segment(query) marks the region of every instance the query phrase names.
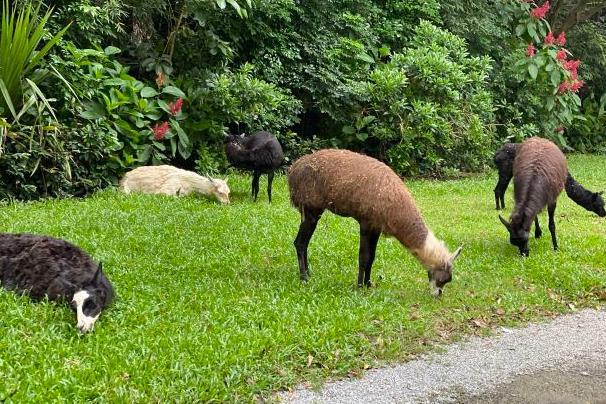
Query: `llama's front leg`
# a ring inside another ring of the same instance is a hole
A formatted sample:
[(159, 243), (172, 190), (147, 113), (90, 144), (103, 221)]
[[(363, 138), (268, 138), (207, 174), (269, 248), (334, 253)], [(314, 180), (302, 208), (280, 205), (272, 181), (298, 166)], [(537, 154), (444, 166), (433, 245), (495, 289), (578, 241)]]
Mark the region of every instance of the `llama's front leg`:
[(380, 234), (380, 232), (373, 230), (362, 224), (360, 226), (360, 236), (359, 259), (358, 287), (360, 287), (364, 285), (369, 287), (373, 285), (370, 280), (371, 270), (375, 257), (376, 248)]
[(259, 171), (255, 170), (254, 172), (253, 170), (252, 192), (252, 196), (253, 196), (255, 202), (256, 202), (259, 190), (259, 181), (261, 173)]
[(538, 213), (536, 217), (535, 218), (535, 222), (534, 220), (535, 226), (535, 238), (539, 239), (542, 235), (542, 231), (539, 224), (538, 217)]
[(555, 211), (556, 207), (556, 203), (553, 203), (553, 205), (549, 205), (548, 207), (549, 223), (549, 229), (551, 234), (552, 240), (553, 249), (558, 251), (558, 246), (556, 236), (556, 232), (554, 216)]
[(495, 196), (496, 210), (504, 209), (505, 207), (504, 196), (506, 192), (508, 186), (511, 179), (511, 177), (506, 175), (502, 173), (499, 173), (499, 179), (496, 185), (494, 190)]
[(268, 174), (268, 195), (269, 203), (271, 203), (272, 199), (272, 184), (274, 176), (274, 171), (270, 171)]
[(317, 223), (321, 216), (321, 212), (304, 209), (302, 211), (302, 220), (294, 244), (296, 249), (300, 273), (300, 279), (307, 282), (309, 275), (309, 270), (307, 254), (309, 243), (317, 225)]

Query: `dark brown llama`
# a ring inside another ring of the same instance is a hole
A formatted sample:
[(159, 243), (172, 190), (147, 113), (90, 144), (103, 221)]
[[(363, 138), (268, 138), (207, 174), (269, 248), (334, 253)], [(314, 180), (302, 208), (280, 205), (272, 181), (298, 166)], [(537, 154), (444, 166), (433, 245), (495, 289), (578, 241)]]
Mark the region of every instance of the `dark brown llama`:
[(309, 275), (307, 251), (310, 240), (322, 213), (327, 210), (344, 217), (352, 217), (360, 223), (360, 237), (358, 285), (370, 285), (371, 268), (374, 260), (377, 243), (381, 233), (393, 236), (401, 242), (421, 263), (427, 269), (432, 294), (436, 296), (440, 295), (445, 284), (451, 281), (453, 262), (460, 253), (461, 248), (450, 254), (444, 243), (437, 239), (425, 224), (410, 193), (402, 181), (388, 166), (373, 158), (346, 150), (326, 149), (299, 158), (291, 167), (288, 174), (288, 180), (291, 202), (300, 211), (302, 220), (295, 242), (301, 279), (306, 281)]
[[(496, 207), (497, 210), (505, 208), (504, 196), (509, 183), (513, 175), (513, 163), (520, 143), (506, 143), (494, 153), (494, 163), (498, 170), (499, 179), (494, 190)], [(568, 197), (578, 205), (591, 212), (595, 213), (601, 217), (606, 217), (606, 213), (604, 201), (602, 197), (603, 192), (593, 192), (585, 188), (575, 180), (568, 171), (565, 186), (565, 190)]]
[(568, 173), (565, 156), (555, 144), (548, 140), (536, 137), (532, 137), (523, 142), (519, 147), (513, 165), (513, 173), (515, 206), (509, 222), (499, 215), (501, 221), (509, 231), (511, 244), (517, 246), (521, 255), (529, 256), (528, 241), (530, 228), (534, 220), (535, 226), (535, 238), (540, 237), (542, 233), (538, 221), (538, 213), (547, 206), (549, 218), (549, 228), (552, 238), (552, 242), (554, 250), (558, 249), (554, 217), (557, 199), (564, 187)]

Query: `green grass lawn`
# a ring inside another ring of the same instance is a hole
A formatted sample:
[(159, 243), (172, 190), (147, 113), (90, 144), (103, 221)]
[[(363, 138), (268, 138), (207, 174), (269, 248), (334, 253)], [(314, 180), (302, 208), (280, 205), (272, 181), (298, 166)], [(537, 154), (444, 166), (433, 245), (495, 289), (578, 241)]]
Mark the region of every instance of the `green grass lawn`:
[[(300, 283), (293, 241), (299, 225), (299, 215), (289, 204), (285, 178), (280, 176), (274, 186), (274, 204), (268, 205), (263, 177), (261, 201), (253, 203), (248, 195), (249, 177), (231, 177), (232, 205), (224, 206), (197, 197), (175, 198), (138, 195), (126, 196), (110, 189), (83, 200), (57, 200), (0, 207), (0, 231), (48, 234), (75, 242), (102, 263), (117, 292), (117, 302), (103, 313), (92, 334), (78, 335), (74, 315), (66, 306), (49, 303), (33, 304), (27, 298), (3, 291), (0, 295), (0, 401), (9, 397), (18, 402), (92, 400), (116, 402), (229, 401), (271, 397), (273, 391), (290, 388), (305, 380), (315, 384), (327, 378), (360, 375), (365, 368), (406, 359), (433, 346), (473, 333), (486, 333), (498, 325), (509, 326), (583, 306), (599, 306), (606, 297), (606, 227), (603, 219), (576, 206), (563, 193), (555, 215), (560, 249), (553, 252), (545, 212), (540, 216), (544, 237), (530, 241), (530, 257), (521, 259), (496, 215), (493, 192), (497, 173), (454, 181), (411, 181), (407, 182), (430, 228), (453, 249), (465, 242), (465, 247), (455, 266), (453, 279), (440, 300), (430, 297), (425, 270), (392, 238), (381, 238), (373, 271), (374, 289), (356, 288), (358, 231), (357, 222), (325, 213), (309, 248), (311, 279), (307, 284)], [(606, 188), (605, 156), (570, 156), (570, 170), (578, 181), (593, 190)], [(511, 186), (506, 197), (508, 215), (513, 204)]]

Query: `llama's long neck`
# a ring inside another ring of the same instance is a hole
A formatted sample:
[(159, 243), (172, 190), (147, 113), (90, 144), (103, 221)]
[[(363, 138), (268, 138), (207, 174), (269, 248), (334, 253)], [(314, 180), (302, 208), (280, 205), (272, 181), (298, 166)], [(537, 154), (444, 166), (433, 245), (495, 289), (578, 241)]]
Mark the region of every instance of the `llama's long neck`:
[(565, 189), (568, 196), (571, 199), (577, 204), (590, 211), (593, 211), (593, 202), (595, 193), (592, 192), (586, 189), (581, 185), (568, 173), (565, 185)]
[(450, 253), (443, 242), (435, 237), (431, 230), (425, 225), (420, 215), (415, 206), (414, 210), (410, 210), (394, 220), (393, 219), (394, 228), (390, 233), (397, 239), (411, 252), (424, 267), (428, 269), (438, 267), (449, 261)]
[(232, 164), (236, 164), (240, 163), (242, 164), (250, 162), (250, 151), (246, 150), (239, 144), (232, 142), (227, 144), (226, 149), (226, 154), (229, 160)]
[(201, 192), (208, 191), (211, 187), (209, 179), (192, 172), (184, 171), (180, 173), (181, 183), (184, 189), (182, 190), (186, 193), (195, 192)]
[(443, 241), (436, 238), (432, 232), (428, 229), (427, 235), (421, 247), (410, 250), (423, 266), (427, 269), (441, 267), (449, 260), (451, 254), (446, 247)]

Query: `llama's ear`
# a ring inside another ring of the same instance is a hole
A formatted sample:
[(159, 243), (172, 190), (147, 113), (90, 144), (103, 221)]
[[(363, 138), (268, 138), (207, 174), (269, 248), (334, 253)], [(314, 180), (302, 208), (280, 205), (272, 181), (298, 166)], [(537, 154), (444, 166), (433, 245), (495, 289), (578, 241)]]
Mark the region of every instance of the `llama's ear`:
[(511, 227), (510, 223), (508, 223), (500, 214), (499, 217), (500, 220), (510, 233), (511, 233)]
[(102, 269), (103, 265), (102, 262), (100, 262), (93, 278), (93, 283), (95, 283), (99, 281), (99, 277), (101, 273), (102, 275)]
[(602, 195), (604, 192), (605, 191), (600, 191), (596, 194), (598, 195)]
[(224, 181), (227, 185), (228, 179), (229, 177), (225, 177)]
[(457, 248), (457, 250), (453, 253), (449, 259), (449, 263), (452, 265), (453, 263), (460, 254), (462, 250), (463, 246), (462, 244), (461, 246)]

